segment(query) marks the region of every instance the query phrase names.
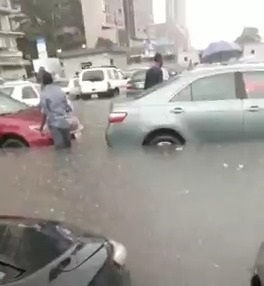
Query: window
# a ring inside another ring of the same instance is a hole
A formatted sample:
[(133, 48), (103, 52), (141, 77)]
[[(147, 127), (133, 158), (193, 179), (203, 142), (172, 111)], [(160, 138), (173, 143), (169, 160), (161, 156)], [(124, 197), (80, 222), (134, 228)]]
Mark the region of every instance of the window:
[(84, 81), (89, 81), (96, 82), (103, 81), (104, 79), (104, 74), (102, 70), (92, 70), (84, 72), (82, 79)]
[(245, 88), (249, 98), (257, 99), (262, 98), (264, 99), (264, 72), (249, 72), (244, 74), (243, 76), (245, 84)]
[(22, 99), (34, 99), (38, 98), (38, 95), (37, 94), (32, 87), (28, 86), (27, 87), (23, 87), (22, 92)]
[(113, 71), (114, 77), (115, 80), (119, 80), (119, 75), (117, 71), (117, 70), (114, 69)]
[(194, 101), (210, 101), (223, 100), (236, 99), (236, 94), (235, 81), (234, 74), (232, 73), (228, 73), (226, 74), (222, 74), (208, 77), (200, 79), (196, 81), (192, 84), (192, 96)]
[(124, 79), (125, 77), (125, 75), (120, 71), (118, 71), (119, 77), (119, 79)]
[(14, 90), (14, 88), (12, 87), (2, 87), (4, 88), (0, 88), (0, 93), (2, 93), (8, 96), (11, 96), (13, 94)]
[(136, 82), (140, 82), (145, 81), (146, 75), (147, 70), (142, 70), (144, 71), (139, 71), (133, 74), (131, 80), (132, 78), (132, 81)]
[(183, 89), (178, 93), (177, 92), (177, 96), (176, 94), (171, 101), (172, 102), (187, 102), (192, 100), (192, 96), (191, 87), (190, 85), (188, 86)]
[(111, 70), (107, 70), (107, 72), (109, 80), (115, 79), (114, 78), (113, 74)]
[(10, 97), (3, 94), (0, 94), (0, 115), (6, 114), (9, 113), (15, 113), (28, 108), (28, 106), (23, 103), (13, 99), (13, 98)]

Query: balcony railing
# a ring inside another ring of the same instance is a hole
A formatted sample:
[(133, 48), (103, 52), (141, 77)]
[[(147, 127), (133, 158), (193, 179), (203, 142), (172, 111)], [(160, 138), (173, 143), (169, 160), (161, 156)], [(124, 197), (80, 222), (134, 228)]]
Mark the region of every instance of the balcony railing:
[(19, 9), (12, 7), (10, 3), (10, 0), (0, 0), (0, 13), (3, 13), (10, 14), (19, 12)]

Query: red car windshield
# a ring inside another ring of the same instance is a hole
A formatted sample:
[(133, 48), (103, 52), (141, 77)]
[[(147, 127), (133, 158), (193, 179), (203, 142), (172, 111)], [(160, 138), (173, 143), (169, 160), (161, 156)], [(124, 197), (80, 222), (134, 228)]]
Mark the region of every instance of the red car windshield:
[(22, 110), (28, 109), (28, 107), (27, 105), (12, 98), (6, 95), (2, 94), (0, 94), (0, 115), (2, 115), (16, 113)]

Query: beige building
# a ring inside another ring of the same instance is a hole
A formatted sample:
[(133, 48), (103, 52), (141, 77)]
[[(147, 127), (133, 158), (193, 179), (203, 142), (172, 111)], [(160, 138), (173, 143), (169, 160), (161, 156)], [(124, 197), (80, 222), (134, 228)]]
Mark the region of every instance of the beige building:
[(153, 7), (152, 0), (124, 0), (125, 21), (126, 25), (126, 29), (128, 33), (130, 40), (142, 40), (146, 39), (150, 37), (150, 29), (152, 26), (154, 21), (153, 20)]
[(166, 19), (168, 23), (171, 23), (175, 25), (180, 26), (185, 28), (186, 26), (186, 0), (166, 0)]
[(186, 18), (186, 0), (166, 0), (166, 22), (165, 24), (161, 24), (161, 26), (164, 25), (163, 29), (168, 31), (166, 32), (170, 34), (169, 40), (170, 40), (174, 41), (177, 49), (180, 52), (189, 50), (190, 46), (189, 36), (187, 27)]
[(119, 45), (119, 31), (123, 29), (124, 31), (125, 24), (124, 19), (123, 0), (81, 0), (83, 16), (85, 31), (86, 43), (88, 48), (95, 48), (98, 38), (102, 38), (111, 40), (115, 44)]
[(20, 77), (25, 74), (25, 66), (26, 62), (23, 60), (22, 53), (18, 50), (17, 46), (16, 39), (23, 36), (23, 33), (17, 32), (12, 31), (11, 16), (19, 12), (11, 6), (10, 0), (0, 0), (0, 77), (11, 78)]

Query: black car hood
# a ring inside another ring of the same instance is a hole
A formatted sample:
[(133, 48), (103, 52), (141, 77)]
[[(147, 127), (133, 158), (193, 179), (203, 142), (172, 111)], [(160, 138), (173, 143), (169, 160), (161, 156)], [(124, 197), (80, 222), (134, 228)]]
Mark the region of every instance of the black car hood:
[[(108, 242), (105, 238), (82, 230), (76, 227), (60, 222), (37, 219), (18, 217), (0, 216), (0, 272), (6, 273), (5, 280), (0, 282), (9, 282), (9, 280), (14, 280), (27, 279), (31, 280), (32, 275), (42, 269), (49, 272), (50, 280), (55, 280), (64, 272), (71, 271), (79, 267), (103, 249)], [(8, 264), (8, 270), (12, 270), (10, 273), (2, 266)]]

